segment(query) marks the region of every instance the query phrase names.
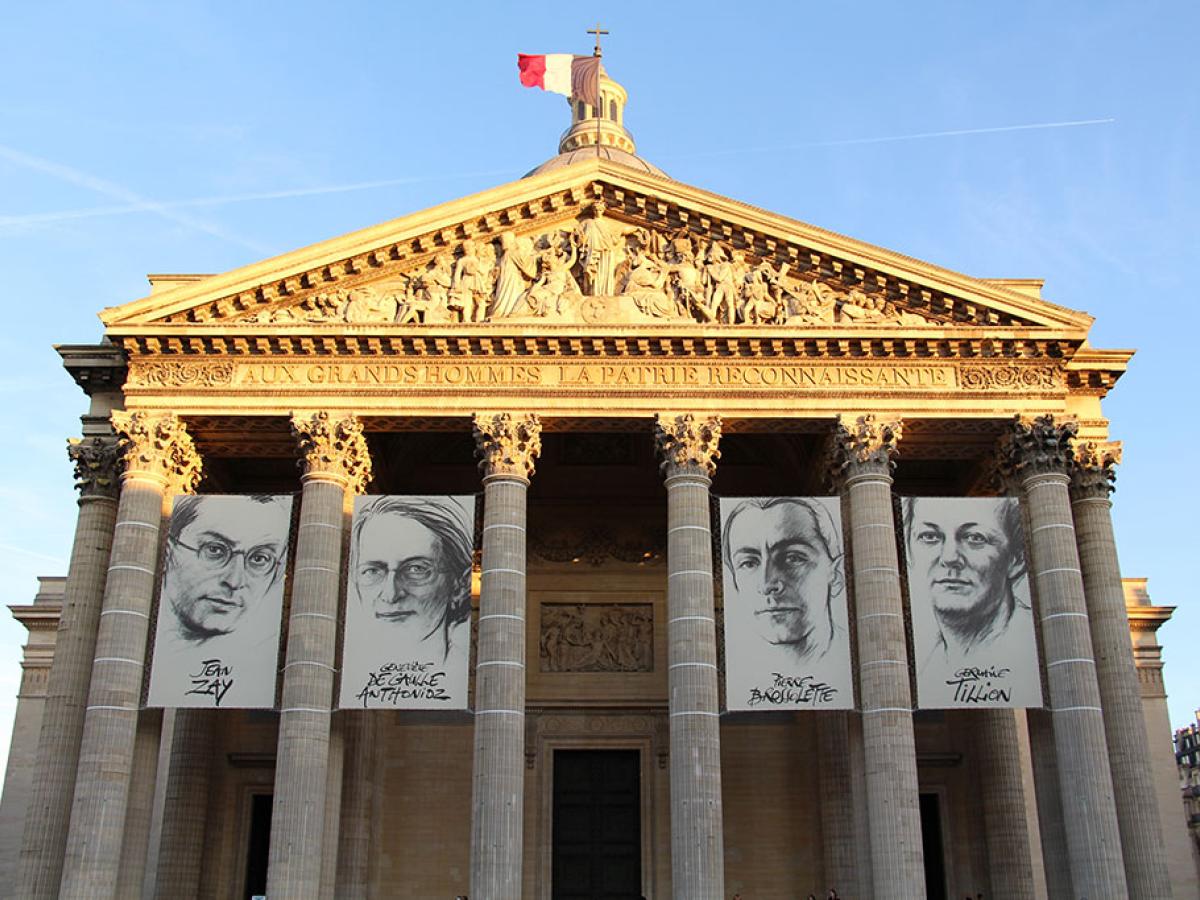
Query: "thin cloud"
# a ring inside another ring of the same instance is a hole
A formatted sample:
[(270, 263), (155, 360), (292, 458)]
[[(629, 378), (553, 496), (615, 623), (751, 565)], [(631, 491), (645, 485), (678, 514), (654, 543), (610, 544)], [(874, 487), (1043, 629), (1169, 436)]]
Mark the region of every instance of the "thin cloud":
[(18, 546), (2, 543), (0, 543), (0, 552), (13, 553), (46, 562), (52, 563), (65, 571), (67, 563), (63, 558), (28, 550)]
[(891, 143), (939, 138), (1038, 130), (1070, 128), (1113, 124), (1116, 118), (1104, 118), (1043, 123), (1036, 123), (980, 128), (951, 130), (897, 135), (815, 141), (796, 144), (708, 151), (670, 157), (678, 159), (727, 156), (748, 153), (772, 152), (816, 148)]
[(142, 211), (152, 213), (176, 224), (205, 233), (261, 254), (269, 253), (269, 249), (238, 236), (210, 222), (177, 212), (168, 205), (154, 201), (118, 184), (66, 165), (29, 154), (0, 144), (0, 159), (50, 176), (65, 182), (79, 186)]
[(512, 175), (512, 170), (460, 173), (441, 176), (418, 176), (334, 185), (216, 196), (153, 203), (150, 207), (144, 202), (11, 216), (0, 216), (0, 227), (51, 224), (64, 221), (137, 213), (170, 211), (192, 208), (212, 207), (238, 203), (344, 193), (380, 188), (463, 178)]

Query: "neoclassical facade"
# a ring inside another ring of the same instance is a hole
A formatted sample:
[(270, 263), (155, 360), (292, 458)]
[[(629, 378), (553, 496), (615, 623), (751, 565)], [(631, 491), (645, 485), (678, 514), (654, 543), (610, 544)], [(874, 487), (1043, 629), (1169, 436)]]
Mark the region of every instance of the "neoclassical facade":
[[(1043, 300), (1038, 280), (978, 280), (691, 187), (640, 159), (623, 124), (624, 89), (605, 79), (603, 117), (576, 103), (560, 154), (514, 183), (216, 276), (152, 276), (150, 296), (102, 311), (99, 342), (58, 349), (90, 403), (70, 452), (80, 489), (78, 528), (66, 580), (15, 613), (32, 627), (22, 702), (1, 818), (13, 897), (400, 897), (493, 899), (620, 896), (704, 900), (822, 895), (832, 885), (846, 898), (1194, 897), (1196, 882), (1174, 779), (1155, 629), (1170, 615), (1121, 580), (1109, 507), (1119, 447), (1100, 406), (1132, 354), (1089, 344), (1090, 316)], [(476, 494), (481, 512), (473, 594), (470, 713), (337, 709), (350, 508), (359, 494)], [(154, 710), (142, 705), (169, 503), (185, 493), (296, 495), (278, 696), (274, 710)], [(838, 496), (842, 503), (856, 704), (851, 711), (725, 713), (721, 589), (711, 507), (714, 496)], [(897, 534), (898, 497), (1016, 496), (1026, 524), (1046, 709), (922, 710), (915, 703), (908, 598)]]

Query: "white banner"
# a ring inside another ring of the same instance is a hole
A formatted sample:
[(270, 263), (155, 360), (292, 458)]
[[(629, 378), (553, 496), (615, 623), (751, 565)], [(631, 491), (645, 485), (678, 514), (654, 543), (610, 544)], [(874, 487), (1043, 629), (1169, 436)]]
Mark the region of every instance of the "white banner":
[(921, 708), (1014, 708), (1043, 706), (1040, 671), (1028, 579), (1024, 536), (1018, 500), (1010, 498), (907, 498), (903, 501), (902, 536), (906, 548), (917, 683), (917, 705)]
[(369, 496), (356, 498), (351, 536), (339, 707), (344, 708), (425, 709), (467, 709), (471, 597), (471, 574), (474, 546), (474, 496)]
[(156, 707), (211, 707), (272, 708), (274, 704), (292, 499), (289, 495), (196, 495), (175, 498), (166, 544), (147, 706)]
[(720, 502), (724, 600), (726, 704), (728, 710), (853, 709), (854, 703), (846, 597), (840, 503), (837, 498), (722, 498)]

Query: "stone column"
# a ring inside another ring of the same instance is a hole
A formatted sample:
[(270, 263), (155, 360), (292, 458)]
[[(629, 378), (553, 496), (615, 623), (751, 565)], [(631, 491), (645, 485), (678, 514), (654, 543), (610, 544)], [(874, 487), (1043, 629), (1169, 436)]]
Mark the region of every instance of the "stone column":
[(117, 887), (138, 724), (151, 605), (156, 586), (158, 560), (165, 496), (192, 490), (200, 477), (201, 463), (183, 423), (173, 413), (113, 412), (113, 427), (122, 437), (125, 466), (102, 609), (98, 622), (93, 667), (84, 724), (60, 898), (114, 898)]
[(116, 436), (94, 436), (68, 443), (68, 454), (75, 466), (76, 485), (80, 492), (79, 511), (65, 589), (65, 597), (51, 669), (37, 751), (32, 792), (26, 816), (14, 895), (32, 900), (50, 900), (58, 896), (66, 845), (97, 632), (117, 514), (120, 458)]
[(1015, 711), (1008, 709), (973, 710), (976, 722), (975, 743), (977, 766), (981, 783), (980, 804), (986, 836), (992, 897), (996, 900), (1025, 900), (1035, 895), (1032, 856), (1028, 831), (1027, 810)]
[(292, 426), (302, 456), (302, 495), (296, 549), (279, 729), (268, 873), (268, 895), (274, 900), (317, 897), (320, 890), (328, 761), (343, 541), (349, 497), (363, 490), (371, 475), (370, 458), (361, 423), (351, 415), (340, 419), (324, 411), (305, 416), (293, 415)]
[(682, 900), (721, 900), (724, 896), (723, 837), (718, 690), (709, 487), (719, 453), (720, 419), (660, 413), (657, 417), (655, 435), (668, 497), (668, 565), (667, 628), (669, 675), (670, 773), (673, 896)]
[(1042, 863), (1048, 898), (1073, 897), (1069, 867), (1063, 864), (1067, 857), (1067, 848), (1053, 730), (1052, 714), (1049, 710), (1029, 709), (1026, 715), (1035, 790), (1035, 797), (1042, 850)]
[(144, 709), (139, 714), (134, 746), (117, 885), (115, 894), (117, 898), (140, 897), (147, 882), (147, 864), (154, 812), (154, 802), (158, 780), (160, 751), (164, 716), (162, 709)]
[(900, 423), (877, 423), (871, 415), (852, 420), (840, 416), (835, 432), (836, 472), (849, 511), (854, 592), (857, 614), (858, 662), (870, 828), (872, 882), (879, 888), (887, 886), (888, 896), (897, 900), (924, 900), (925, 889), (911, 693), (891, 490), (891, 459), (900, 436)]
[(835, 887), (847, 897), (859, 897), (865, 895), (858, 882), (859, 859), (857, 838), (849, 713), (842, 711), (827, 711), (809, 714), (815, 718), (817, 736), (822, 845), (825, 883)]
[(1031, 554), (1030, 577), (1034, 580), (1039, 612), (1062, 806), (1072, 883), (1076, 895), (1091, 900), (1118, 900), (1127, 896), (1122, 856), (1100, 698), (1068, 487), (1071, 441), (1076, 430), (1074, 422), (1056, 423), (1050, 415), (1030, 420), (1018, 419), (1003, 449), (1002, 461), (1009, 477), (1019, 485), (1026, 508)]
[(526, 552), (527, 489), (540, 448), (540, 423), (536, 416), (503, 413), (474, 416), (474, 431), (484, 488), (480, 608), (476, 673), (470, 896), (495, 900), (518, 900), (522, 895), (525, 694)]
[(376, 788), (376, 726), (378, 713), (371, 710), (345, 710), (340, 713), (343, 717), (343, 778), (341, 808), (341, 823), (338, 846), (337, 879), (334, 896), (340, 900), (362, 900), (368, 896), (370, 874), (372, 818)]
[(1131, 900), (1163, 900), (1172, 896), (1147, 736), (1111, 516), (1110, 495), (1120, 454), (1119, 444), (1076, 444), (1071, 475), (1070, 493), (1103, 717), (1125, 871)]
[(156, 895), (164, 900), (187, 900), (198, 896), (205, 844), (210, 782), (218, 711), (205, 709), (177, 709), (174, 715), (174, 728), (171, 736), (162, 831), (157, 862)]

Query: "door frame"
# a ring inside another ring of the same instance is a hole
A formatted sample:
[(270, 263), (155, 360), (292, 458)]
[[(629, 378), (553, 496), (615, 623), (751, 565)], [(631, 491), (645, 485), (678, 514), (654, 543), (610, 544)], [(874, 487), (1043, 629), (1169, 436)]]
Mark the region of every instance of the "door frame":
[(654, 828), (653, 792), (655, 772), (654, 734), (597, 734), (586, 730), (575, 734), (539, 735), (537, 743), (537, 759), (541, 761), (537, 790), (539, 801), (536, 834), (537, 862), (535, 896), (543, 900), (551, 900), (552, 883), (554, 752), (559, 750), (639, 750), (641, 853), (641, 893), (648, 898), (653, 897), (653, 844)]

